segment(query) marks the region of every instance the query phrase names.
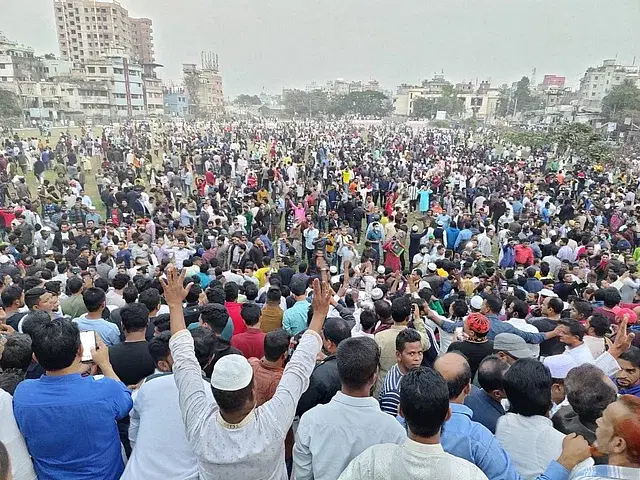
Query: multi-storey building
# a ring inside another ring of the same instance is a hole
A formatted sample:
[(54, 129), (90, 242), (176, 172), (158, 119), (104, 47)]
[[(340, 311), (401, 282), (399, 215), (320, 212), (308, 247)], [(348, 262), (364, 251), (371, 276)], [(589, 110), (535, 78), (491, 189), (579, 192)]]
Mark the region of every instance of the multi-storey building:
[(87, 60), (117, 51), (122, 52), (129, 57), (144, 63), (153, 63), (153, 40), (151, 24), (151, 20), (145, 18), (141, 19), (130, 18), (127, 10), (115, 0), (54, 0), (54, 11), (56, 28), (61, 57), (73, 61), (76, 66), (84, 64)]
[[(402, 84), (398, 88), (394, 98), (394, 114), (401, 116), (412, 116), (414, 112), (414, 101), (418, 98), (438, 99), (442, 96), (446, 87), (452, 87), (457, 97), (462, 103), (462, 118), (468, 118), (474, 115), (479, 118), (490, 120), (495, 117), (499, 95), (498, 89), (492, 88), (488, 81), (482, 81), (477, 85), (471, 82), (458, 83), (454, 86), (446, 80), (443, 74), (437, 74), (430, 80), (425, 80), (419, 85)], [(437, 114), (434, 110), (433, 115)]]
[(147, 18), (130, 18), (132, 46), (132, 58), (136, 59), (138, 62), (144, 65), (155, 63), (153, 37), (152, 21)]
[(603, 98), (610, 92), (613, 87), (621, 84), (626, 80), (630, 80), (640, 87), (640, 67), (635, 65), (630, 66), (626, 66), (619, 64), (613, 59), (605, 60), (601, 66), (588, 68), (580, 82), (580, 89), (578, 93), (580, 107), (597, 110), (601, 108)]
[(183, 64), (183, 73), (185, 89), (189, 97), (189, 113), (197, 117), (203, 118), (220, 114), (224, 112), (224, 99), (222, 87), (222, 78), (218, 69), (218, 56), (210, 53), (203, 52), (202, 57), (202, 67), (200, 68), (195, 64)]
[(188, 95), (183, 86), (165, 86), (163, 90), (165, 114), (174, 117), (185, 117), (189, 112), (189, 100)]

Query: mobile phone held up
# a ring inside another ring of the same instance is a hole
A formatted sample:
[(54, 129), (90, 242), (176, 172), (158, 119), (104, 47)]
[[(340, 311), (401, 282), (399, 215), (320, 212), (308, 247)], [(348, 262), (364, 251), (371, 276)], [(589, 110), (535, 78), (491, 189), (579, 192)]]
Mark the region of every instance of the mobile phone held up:
[(95, 331), (84, 331), (80, 333), (80, 338), (83, 349), (83, 353), (81, 361), (87, 363), (92, 361), (91, 350), (96, 348)]

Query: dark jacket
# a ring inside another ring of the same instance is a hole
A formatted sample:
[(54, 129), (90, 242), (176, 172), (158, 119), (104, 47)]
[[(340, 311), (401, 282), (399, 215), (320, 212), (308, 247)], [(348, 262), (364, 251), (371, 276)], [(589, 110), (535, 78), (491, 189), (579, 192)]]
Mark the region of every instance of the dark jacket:
[(335, 355), (329, 355), (325, 360), (318, 364), (311, 375), (308, 389), (304, 392), (298, 403), (297, 412), (299, 416), (314, 407), (321, 404), (327, 404), (341, 388), (341, 384), (338, 372), (337, 361)]
[(578, 415), (571, 406), (567, 405), (562, 407), (553, 415), (552, 420), (554, 428), (565, 434), (574, 433), (581, 435), (591, 444), (595, 443), (596, 437), (596, 426), (595, 422), (586, 422), (581, 420)]

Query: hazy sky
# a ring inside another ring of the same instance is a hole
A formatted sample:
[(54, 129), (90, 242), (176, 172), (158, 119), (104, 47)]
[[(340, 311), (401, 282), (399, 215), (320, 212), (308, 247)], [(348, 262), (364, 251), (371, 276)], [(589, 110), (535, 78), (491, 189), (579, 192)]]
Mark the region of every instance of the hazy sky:
[[(241, 93), (279, 93), (282, 87), (302, 87), (313, 81), (320, 83), (337, 78), (359, 80), (378, 79), (385, 88), (393, 89), (401, 83), (416, 83), (442, 70), (451, 81), (490, 79), (494, 85), (517, 80), (537, 67), (537, 81), (546, 73), (565, 75), (570, 85), (577, 85), (586, 67), (617, 56), (621, 62), (630, 64), (637, 54), (640, 62), (640, 0), (634, 0), (474, 0), (268, 0), (123, 0), (131, 15), (153, 19), (156, 60), (166, 66), (158, 71), (163, 79), (180, 80), (181, 63), (199, 62), (202, 49), (219, 53), (225, 96), (234, 96)], [(53, 0), (0, 0), (1, 30), (10, 38), (32, 46), (39, 53), (53, 52), (59, 54), (53, 19)]]

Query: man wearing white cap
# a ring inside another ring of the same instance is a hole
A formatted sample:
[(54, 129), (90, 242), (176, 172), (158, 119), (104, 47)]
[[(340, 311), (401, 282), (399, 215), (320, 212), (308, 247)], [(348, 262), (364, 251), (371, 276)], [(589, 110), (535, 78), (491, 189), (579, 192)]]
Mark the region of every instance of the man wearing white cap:
[(173, 369), (187, 439), (198, 457), (200, 479), (224, 479), (259, 478), (284, 480), (288, 478), (284, 458), (284, 440), (294, 418), (297, 402), (309, 385), (309, 379), (322, 345), (321, 332), (330, 305), (331, 291), (326, 283), (313, 280), (313, 315), (308, 330), (302, 335), (296, 350), (284, 371), (274, 398), (257, 408), (253, 391), (253, 369), (247, 360), (239, 355), (227, 355), (216, 363), (211, 378), (211, 385), (215, 403), (207, 399), (201, 375), (201, 369), (195, 356), (193, 339), (185, 326), (182, 303), (190, 287), (183, 288), (184, 270), (180, 276), (172, 264), (167, 271), (167, 280), (161, 280), (166, 301), (169, 306), (172, 337), (169, 343), (174, 361)]

